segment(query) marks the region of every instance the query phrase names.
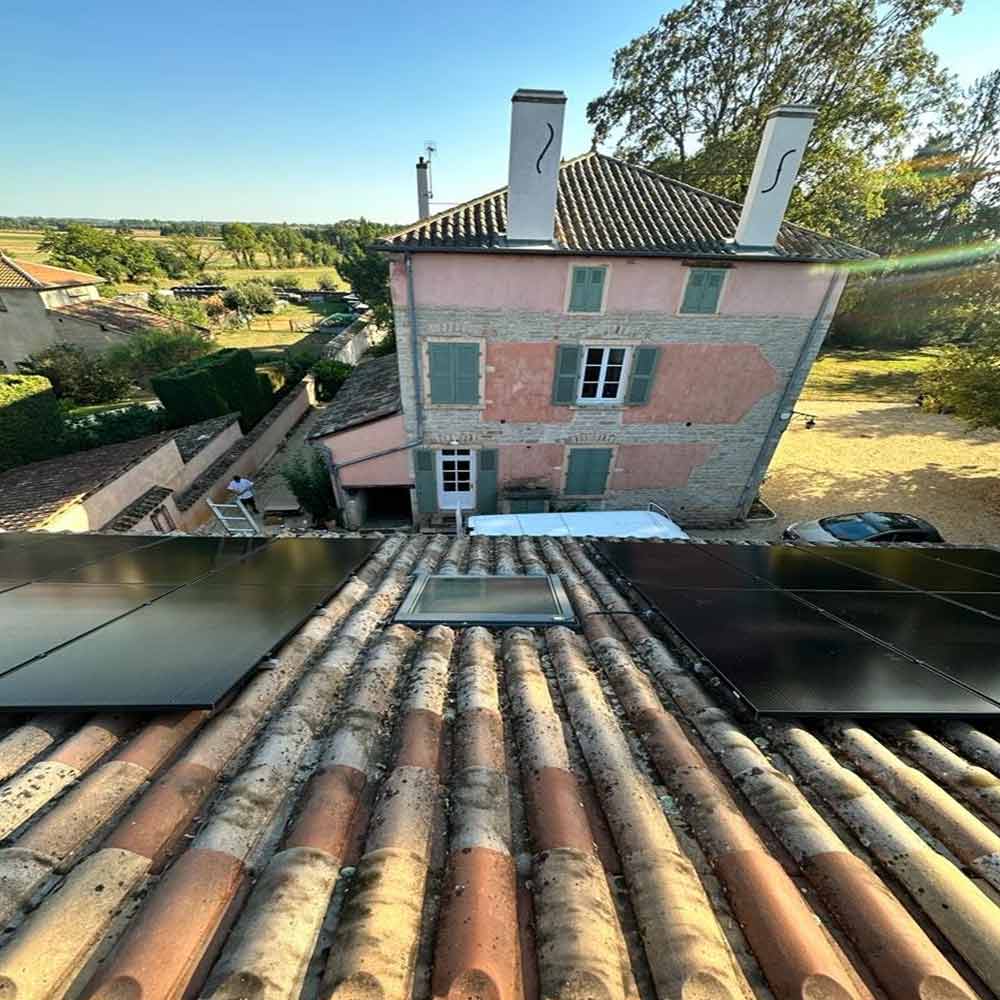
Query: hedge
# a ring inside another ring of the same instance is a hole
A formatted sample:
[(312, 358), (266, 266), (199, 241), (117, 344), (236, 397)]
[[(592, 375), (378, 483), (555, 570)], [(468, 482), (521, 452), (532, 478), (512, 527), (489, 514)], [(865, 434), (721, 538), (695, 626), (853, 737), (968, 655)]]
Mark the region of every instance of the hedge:
[(26, 375), (0, 375), (0, 472), (18, 466), (52, 457), (61, 451), (64, 428), (62, 412), (48, 379), (40, 376)]
[(269, 379), (258, 377), (251, 352), (246, 349), (228, 348), (157, 374), (151, 379), (152, 388), (177, 425), (186, 425), (236, 411), (241, 412), (241, 425), (245, 433), (254, 426), (273, 406), (273, 392)]

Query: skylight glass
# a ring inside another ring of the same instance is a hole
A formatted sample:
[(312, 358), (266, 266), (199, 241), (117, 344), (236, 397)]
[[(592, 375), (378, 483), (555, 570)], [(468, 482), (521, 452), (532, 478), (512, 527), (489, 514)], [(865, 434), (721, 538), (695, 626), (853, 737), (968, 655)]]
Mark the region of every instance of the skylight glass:
[(555, 576), (498, 576), (421, 574), (414, 583), (395, 618), (397, 622), (409, 624), (500, 625), (518, 625), (576, 624), (573, 612), (561, 581)]

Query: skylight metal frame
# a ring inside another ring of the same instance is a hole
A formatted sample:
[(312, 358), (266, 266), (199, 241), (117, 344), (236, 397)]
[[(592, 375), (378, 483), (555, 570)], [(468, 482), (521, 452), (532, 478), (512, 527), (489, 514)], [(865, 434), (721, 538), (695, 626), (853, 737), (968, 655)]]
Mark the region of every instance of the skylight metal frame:
[[(397, 623), (418, 626), (427, 626), (438, 624), (461, 627), (480, 625), (501, 627), (526, 626), (557, 626), (577, 627), (578, 623), (568, 596), (560, 578), (555, 574), (537, 575), (511, 575), (443, 574), (419, 573), (393, 619)], [(512, 614), (507, 612), (496, 612), (484, 611), (473, 614), (438, 612), (433, 613), (418, 611), (420, 603), (428, 585), (433, 580), (457, 581), (464, 580), (476, 583), (493, 580), (546, 581), (555, 612), (543, 614), (533, 613)]]

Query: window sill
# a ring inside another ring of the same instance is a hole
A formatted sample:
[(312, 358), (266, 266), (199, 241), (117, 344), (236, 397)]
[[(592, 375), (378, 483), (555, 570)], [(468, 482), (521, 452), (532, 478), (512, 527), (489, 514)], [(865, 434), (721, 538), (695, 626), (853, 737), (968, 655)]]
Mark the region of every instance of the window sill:
[(481, 410), (485, 409), (485, 404), (481, 403), (470, 404), (444, 403), (432, 403), (425, 403), (426, 409), (441, 410)]

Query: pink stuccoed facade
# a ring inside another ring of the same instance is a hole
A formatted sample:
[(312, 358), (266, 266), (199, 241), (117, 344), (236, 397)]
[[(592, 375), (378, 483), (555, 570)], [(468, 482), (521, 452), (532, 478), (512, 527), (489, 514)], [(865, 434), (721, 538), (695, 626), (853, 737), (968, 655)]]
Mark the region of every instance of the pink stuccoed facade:
[[(654, 501), (668, 508), (681, 524), (724, 523), (744, 516), (786, 423), (778, 413), (789, 411), (821, 343), (843, 287), (844, 275), (832, 267), (789, 261), (734, 261), (726, 267), (715, 314), (680, 312), (689, 273), (704, 262), (663, 257), (591, 256), (536, 253), (416, 252), (411, 256), (420, 375), (421, 446), (432, 451), (455, 447), (496, 451), (497, 510), (508, 510), (505, 494), (530, 486), (548, 497), (549, 508), (641, 508)], [(643, 404), (556, 402), (552, 391), (560, 346), (625, 347), (633, 359), (640, 348), (657, 348), (656, 370)], [(418, 431), (405, 257), (393, 254), (390, 275), (395, 314), (403, 414), (379, 435), (379, 448), (412, 443)], [(440, 405), (432, 399), (429, 370), (431, 344), (478, 344), (479, 386), (476, 403)], [(612, 453), (602, 489), (583, 496), (567, 489), (572, 451), (582, 448)], [(601, 312), (579, 313), (568, 309), (573, 267), (606, 267)], [(393, 475), (407, 465), (410, 483), (415, 481), (412, 448), (393, 456)], [(474, 509), (484, 510), (477, 495)]]

